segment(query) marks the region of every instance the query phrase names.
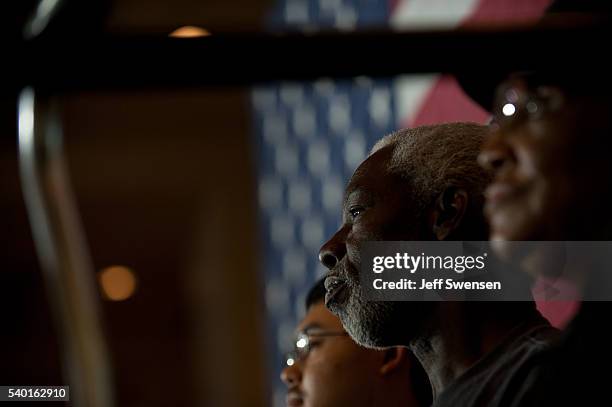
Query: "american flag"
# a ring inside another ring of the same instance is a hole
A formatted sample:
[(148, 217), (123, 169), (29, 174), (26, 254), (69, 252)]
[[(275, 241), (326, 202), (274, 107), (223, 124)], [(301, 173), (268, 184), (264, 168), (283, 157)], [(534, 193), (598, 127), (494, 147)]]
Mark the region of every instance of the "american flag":
[[(258, 191), (260, 211), (262, 263), (268, 321), (268, 349), (274, 406), (284, 406), (285, 389), (279, 378), (283, 362), (282, 355), (290, 345), (294, 330), (304, 311), (303, 305), (306, 292), (325, 271), (318, 261), (318, 248), (338, 229), (344, 188), (353, 172), (379, 138), (399, 128), (453, 121), (473, 121), (483, 123), (488, 119), (487, 113), (465, 96), (453, 77), (435, 74), (379, 79), (363, 77), (338, 81), (326, 78), (307, 83), (283, 83), (258, 87), (251, 94), (254, 123), (256, 154), (258, 158)], [(325, 28), (348, 30), (385, 26), (400, 28), (455, 27), (471, 23), (536, 19), (549, 4), (551, 0), (280, 0), (270, 14), (269, 25), (271, 29), (288, 29), (311, 30)]]

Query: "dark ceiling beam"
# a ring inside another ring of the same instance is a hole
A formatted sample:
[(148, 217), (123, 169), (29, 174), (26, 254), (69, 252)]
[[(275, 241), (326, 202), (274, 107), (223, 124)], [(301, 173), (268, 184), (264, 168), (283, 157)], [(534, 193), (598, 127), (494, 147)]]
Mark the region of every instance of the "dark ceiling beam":
[(127, 37), (107, 36), (87, 37), (57, 34), (14, 45), (11, 50), (5, 50), (5, 66), (10, 67), (2, 76), (4, 85), (20, 87), (30, 85), (53, 92), (95, 89), (132, 89), (157, 87), (240, 86), (278, 80), (310, 80), (322, 77), (344, 78), (357, 76), (388, 77), (409, 73), (439, 72), (478, 76), (497, 70), (524, 70), (544, 67), (573, 72), (609, 69), (609, 64), (602, 55), (606, 38), (610, 38), (610, 25), (606, 23), (563, 23), (546, 21), (537, 25), (502, 28), (470, 28), (448, 31), (399, 32), (395, 31), (376, 31), (349, 33), (284, 34), (244, 33), (217, 34), (209, 37), (186, 39), (162, 37)]

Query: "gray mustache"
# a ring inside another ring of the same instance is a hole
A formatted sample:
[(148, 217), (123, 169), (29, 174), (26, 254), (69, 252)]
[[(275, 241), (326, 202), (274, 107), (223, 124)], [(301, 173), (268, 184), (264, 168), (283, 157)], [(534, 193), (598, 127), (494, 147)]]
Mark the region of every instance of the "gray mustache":
[(348, 264), (346, 255), (334, 268), (330, 270), (329, 274), (333, 275), (345, 280), (346, 284), (352, 287), (358, 286), (360, 279), (359, 272), (360, 271), (356, 270), (352, 273)]

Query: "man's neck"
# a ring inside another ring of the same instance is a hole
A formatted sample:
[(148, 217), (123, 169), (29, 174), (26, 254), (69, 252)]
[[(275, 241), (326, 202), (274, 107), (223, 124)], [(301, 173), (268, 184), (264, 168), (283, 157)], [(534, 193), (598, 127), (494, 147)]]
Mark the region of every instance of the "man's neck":
[(409, 346), (422, 365), (427, 374), (431, 384), (434, 399), (443, 392), (445, 388), (464, 373), (468, 369), (502, 342), (516, 325), (514, 321), (500, 321), (493, 318), (491, 313), (486, 312), (482, 313), (478, 312), (479, 307), (490, 307), (492, 303), (479, 303), (442, 302), (432, 323), (423, 335), (411, 342)]

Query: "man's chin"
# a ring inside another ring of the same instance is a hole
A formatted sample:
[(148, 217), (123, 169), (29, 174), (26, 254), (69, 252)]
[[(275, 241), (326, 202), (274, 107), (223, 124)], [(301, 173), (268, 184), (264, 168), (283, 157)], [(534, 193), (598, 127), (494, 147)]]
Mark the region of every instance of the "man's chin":
[(354, 342), (361, 346), (365, 348), (379, 350), (387, 348), (393, 346), (384, 342), (380, 338), (372, 336), (367, 330), (354, 329), (348, 328), (345, 328)]
[(502, 241), (515, 240), (515, 236), (520, 233), (520, 226), (517, 222), (517, 218), (513, 219), (507, 216), (494, 214), (495, 215), (489, 216), (490, 230), (490, 240)]
[(491, 231), (490, 238), (490, 244), (496, 255), (501, 259), (507, 261), (512, 258), (513, 250), (511, 242), (504, 234), (496, 233), (495, 231)]
[(360, 288), (357, 282), (346, 279), (341, 290), (331, 285), (332, 291), (326, 295), (326, 307), (340, 319), (345, 330), (357, 344), (367, 348), (379, 349), (408, 344), (403, 335), (405, 328), (406, 316), (405, 311), (409, 314), (411, 310), (403, 310), (405, 304), (388, 301), (369, 301), (362, 297)]
[(565, 266), (566, 253), (564, 243), (562, 242), (550, 241), (546, 243), (541, 243), (537, 245), (527, 239), (537, 240), (541, 239), (519, 236), (509, 239), (505, 237), (501, 238), (493, 232), (491, 238), (491, 247), (499, 258), (506, 263), (527, 274), (534, 278), (541, 276), (556, 278), (563, 270)]
[(338, 315), (346, 331), (356, 343), (366, 348), (379, 349), (399, 345), (399, 338), (394, 337), (395, 329), (388, 324), (395, 322), (390, 320), (392, 313), (393, 303), (389, 302), (368, 302), (352, 297), (344, 308), (338, 311)]

